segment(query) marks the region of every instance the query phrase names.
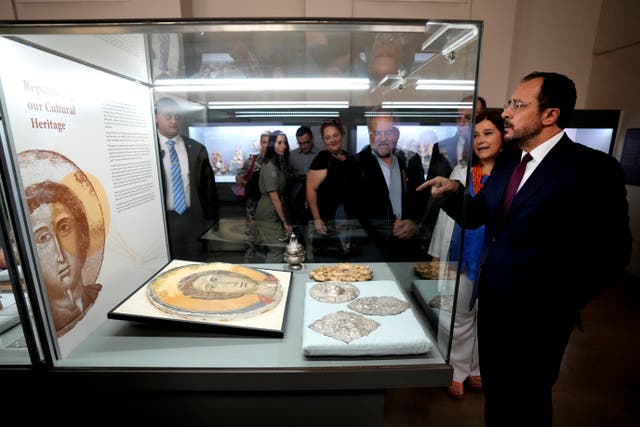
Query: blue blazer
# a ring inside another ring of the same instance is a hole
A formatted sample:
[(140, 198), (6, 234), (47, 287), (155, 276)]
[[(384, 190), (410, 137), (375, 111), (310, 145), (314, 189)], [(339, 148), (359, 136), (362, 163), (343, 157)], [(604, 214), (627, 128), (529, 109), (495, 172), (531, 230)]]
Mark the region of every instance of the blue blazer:
[[(475, 198), (464, 194), (464, 187), (444, 201), (444, 210), (466, 228), (475, 228), (484, 223), (486, 231), (479, 262), (479, 269), (474, 291), (483, 309), (513, 312), (513, 306), (578, 319), (580, 309), (591, 300), (618, 274), (623, 272), (630, 259), (631, 240), (624, 174), (619, 162), (609, 155), (574, 142), (565, 134), (542, 161), (517, 193), (509, 211), (503, 218), (500, 213), (503, 195), (510, 176), (521, 156), (521, 151), (515, 150), (501, 155), (484, 187)], [(463, 216), (463, 198), (466, 202)]]

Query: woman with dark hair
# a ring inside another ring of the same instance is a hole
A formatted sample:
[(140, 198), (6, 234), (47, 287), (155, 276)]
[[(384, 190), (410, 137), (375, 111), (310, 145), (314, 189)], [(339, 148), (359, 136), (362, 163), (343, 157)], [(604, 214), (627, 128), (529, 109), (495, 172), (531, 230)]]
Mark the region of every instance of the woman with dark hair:
[[(347, 257), (353, 254), (347, 224), (350, 218), (355, 218), (354, 211), (355, 192), (352, 188), (359, 178), (359, 167), (355, 157), (348, 154), (343, 147), (343, 142), (345, 131), (340, 119), (331, 119), (324, 122), (319, 129), (326, 149), (319, 152), (312, 162), (308, 171), (306, 188), (307, 202), (313, 218), (314, 226), (314, 252), (318, 255), (326, 254), (342, 257)], [(340, 246), (335, 248), (330, 245), (334, 232), (337, 232)]]
[[(260, 136), (259, 143), (259, 150), (257, 154), (252, 154), (246, 159), (236, 175), (236, 183), (244, 188), (244, 193), (246, 205), (246, 224), (245, 262), (249, 263), (260, 262), (264, 262), (265, 250), (258, 242), (259, 236), (255, 220), (255, 214), (258, 202), (260, 198), (259, 181), (259, 175), (264, 159), (269, 139), (270, 131), (265, 129)], [(257, 191), (252, 190), (257, 188)]]
[[(462, 398), (464, 393), (464, 382), (467, 381), (469, 387), (475, 390), (481, 390), (482, 386), (478, 356), (477, 327), (476, 307), (470, 308), (474, 282), (478, 273), (480, 253), (485, 233), (484, 225), (474, 229), (465, 229), (464, 242), (461, 249), (462, 233), (461, 225), (455, 224), (453, 230), (449, 252), (449, 260), (453, 262), (458, 261), (460, 273), (455, 321), (451, 347), (450, 362), (453, 368), (453, 379), (448, 391), (451, 396), (456, 399)], [(468, 186), (470, 195), (475, 196), (487, 180), (503, 147), (504, 122), (501, 116), (501, 111), (492, 110), (477, 117), (473, 138), (473, 161), (471, 169), (471, 182)]]
[(100, 284), (83, 284), (82, 271), (88, 256), (90, 231), (86, 212), (79, 198), (65, 185), (50, 181), (44, 181), (25, 188), (25, 193), (33, 229), (34, 237), (55, 329), (58, 336), (64, 335), (80, 320), (94, 303), (102, 287)]
[(260, 173), (259, 184), (261, 195), (255, 211), (255, 219), (261, 243), (266, 249), (265, 263), (284, 262), (283, 254), (286, 240), (292, 232), (292, 227), (289, 223), (285, 206), (285, 195), (287, 183), (287, 172), (289, 152), (289, 146), (286, 134), (279, 130), (271, 132)]

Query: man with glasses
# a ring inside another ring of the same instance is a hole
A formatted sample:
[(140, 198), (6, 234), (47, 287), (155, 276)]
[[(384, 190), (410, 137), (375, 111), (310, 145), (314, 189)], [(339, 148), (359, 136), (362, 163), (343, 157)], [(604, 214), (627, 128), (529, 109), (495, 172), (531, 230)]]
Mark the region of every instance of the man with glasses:
[(307, 172), (312, 162), (319, 150), (315, 147), (314, 143), (312, 130), (307, 126), (300, 126), (296, 132), (296, 139), (299, 146), (290, 152), (289, 159), (289, 165), (291, 172), (291, 177), (289, 193), (292, 206), (292, 211), (294, 226), (298, 229), (294, 231), (298, 237), (302, 240), (304, 239), (304, 227), (310, 218), (310, 214), (306, 204), (306, 182)]
[(577, 95), (574, 82), (564, 75), (550, 72), (533, 72), (523, 78), (506, 103), (502, 115), (505, 122), (505, 144), (509, 146), (498, 159), (483, 189), (474, 197), (469, 197), (461, 183), (442, 177), (432, 178), (417, 189), (430, 189), (434, 197), (446, 195), (443, 206), (446, 212), (466, 228), (475, 228), (484, 224), (486, 230), (472, 302), (478, 301), (478, 339), (485, 404), (485, 425), (552, 426), (552, 388), (557, 380), (565, 348), (574, 326), (580, 325), (580, 310), (598, 295), (604, 287), (622, 274), (631, 256), (631, 239), (624, 173), (617, 159), (573, 141), (563, 132), (573, 112)]
[(457, 110), (456, 125), (457, 129), (455, 135), (449, 138), (439, 141), (434, 145), (427, 175), (427, 180), (436, 176), (449, 177), (453, 169), (458, 163), (467, 161), (470, 153), (471, 130), (473, 123), (473, 117), (486, 112), (486, 101), (481, 97), (477, 97), (476, 102), (475, 109), (472, 109), (473, 101), (473, 96), (466, 96), (461, 101), (462, 106)]
[(298, 147), (290, 152), (289, 165), (295, 182), (298, 189), (304, 186), (308, 169), (315, 156), (319, 150), (314, 145), (312, 130), (307, 126), (300, 126), (296, 132), (296, 138), (298, 145)]
[(357, 154), (362, 173), (359, 185), (359, 219), (369, 237), (375, 244), (384, 261), (406, 261), (423, 259), (417, 237), (418, 225), (423, 215), (426, 204), (426, 194), (416, 192), (415, 188), (424, 182), (424, 172), (420, 156), (412, 152), (408, 155), (396, 148), (400, 134), (398, 128), (394, 126), (394, 118), (382, 110), (368, 120), (369, 144)]
[[(474, 113), (473, 104), (474, 96), (465, 96), (461, 101), (461, 107), (457, 109), (456, 128), (456, 134), (434, 144), (427, 172), (427, 180), (438, 176), (449, 177), (456, 165), (460, 164), (464, 167), (469, 158), (471, 151), (471, 139)], [(441, 210), (442, 200), (431, 198), (427, 196), (428, 202), (425, 216), (423, 220), (422, 238), (427, 242), (427, 246), (434, 246), (429, 244), (432, 238), (434, 228)], [(475, 117), (486, 112), (486, 102), (483, 97), (478, 96), (475, 105)]]

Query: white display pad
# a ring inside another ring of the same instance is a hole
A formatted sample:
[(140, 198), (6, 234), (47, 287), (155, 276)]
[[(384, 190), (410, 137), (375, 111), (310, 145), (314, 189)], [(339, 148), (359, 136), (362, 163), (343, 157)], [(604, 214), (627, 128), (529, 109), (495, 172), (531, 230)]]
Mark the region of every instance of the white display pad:
[[(348, 308), (349, 301), (341, 303), (328, 303), (319, 301), (310, 295), (310, 290), (317, 282), (307, 282), (304, 302), (303, 335), (303, 353), (307, 356), (319, 356), (406, 355), (427, 353), (431, 350), (432, 344), (416, 317), (411, 307), (396, 315), (364, 315), (365, 318), (377, 321), (381, 325), (367, 335), (347, 343), (312, 330), (309, 326), (315, 321), (331, 313), (342, 311), (359, 314)], [(395, 281), (387, 280), (379, 281), (352, 282), (359, 290), (358, 298), (390, 296), (411, 304), (400, 289)]]

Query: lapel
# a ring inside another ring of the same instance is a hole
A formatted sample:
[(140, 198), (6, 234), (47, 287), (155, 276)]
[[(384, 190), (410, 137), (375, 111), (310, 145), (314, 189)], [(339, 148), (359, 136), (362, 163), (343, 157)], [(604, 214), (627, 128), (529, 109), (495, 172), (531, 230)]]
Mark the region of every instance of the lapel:
[(181, 135), (182, 137), (189, 162), (189, 168), (191, 168), (191, 165), (194, 164), (194, 160), (193, 155), (194, 151), (192, 146), (192, 142), (190, 139), (183, 135)]
[(408, 160), (406, 154), (401, 150), (395, 150), (395, 154), (398, 162), (401, 178), (402, 191), (402, 195), (401, 200), (404, 202), (407, 191), (407, 186), (408, 178), (407, 174), (408, 164)]
[(484, 200), (487, 217), (493, 219), (491, 222), (500, 224), (502, 201), (507, 184), (514, 169), (520, 160), (521, 150), (510, 150), (504, 152), (499, 155), (495, 165), (488, 179), (480, 193)]
[(449, 163), (453, 168), (457, 164), (458, 160), (457, 155), (457, 148), (459, 137), (457, 133), (453, 138), (450, 139), (446, 145), (445, 149), (447, 154), (446, 155)]
[[(373, 188), (379, 189), (383, 189), (386, 196), (387, 203), (390, 205), (390, 196), (386, 182), (380, 165), (369, 144), (362, 152), (363, 156), (362, 158), (365, 162), (367, 173), (372, 179)], [(397, 151), (395, 154), (400, 169), (402, 190), (401, 200), (404, 202), (407, 189), (407, 177), (405, 165), (406, 159), (401, 151)]]
[(370, 146), (367, 146), (363, 154), (366, 161), (366, 167), (368, 175), (372, 177), (372, 181), (375, 183), (376, 189), (382, 185), (386, 188), (386, 182), (377, 160), (374, 155)]
[[(550, 180), (557, 179), (559, 173), (571, 163), (570, 156), (567, 149), (573, 142), (565, 135), (549, 152), (516, 194), (510, 209), (505, 218), (510, 217), (522, 207), (524, 202), (539, 192), (552, 187), (547, 185)], [(515, 168), (515, 164), (511, 169)]]
[(190, 184), (191, 202), (193, 204), (199, 190), (200, 184), (199, 174), (197, 173), (198, 167), (198, 150), (194, 148), (193, 142), (194, 141), (184, 135), (181, 135), (184, 143), (187, 154), (188, 160), (188, 175)]

